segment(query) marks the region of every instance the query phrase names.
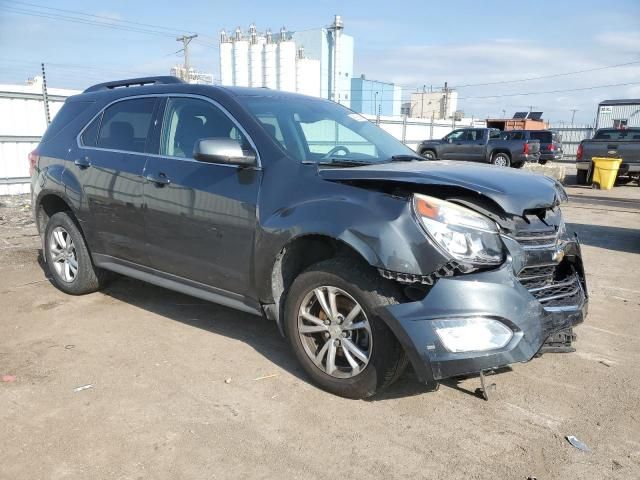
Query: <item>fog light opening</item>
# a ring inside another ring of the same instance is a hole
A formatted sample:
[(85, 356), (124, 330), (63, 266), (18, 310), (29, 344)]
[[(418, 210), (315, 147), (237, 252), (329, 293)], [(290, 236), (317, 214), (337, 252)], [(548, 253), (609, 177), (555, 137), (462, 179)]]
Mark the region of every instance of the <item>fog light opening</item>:
[(467, 318), (456, 318), (450, 319), (434, 320), (433, 324), (435, 331), (443, 345), (449, 351), (455, 353), (463, 352), (486, 351), (494, 350), (502, 348), (508, 344), (513, 337), (513, 331), (500, 321), (488, 318), (480, 317), (469, 317)]

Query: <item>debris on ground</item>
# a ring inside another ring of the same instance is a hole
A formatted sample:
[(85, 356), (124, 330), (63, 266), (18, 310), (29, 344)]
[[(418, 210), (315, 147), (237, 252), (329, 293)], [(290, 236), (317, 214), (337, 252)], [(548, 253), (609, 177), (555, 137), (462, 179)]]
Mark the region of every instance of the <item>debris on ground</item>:
[(14, 381), (18, 378), (14, 375), (3, 375), (2, 378), (2, 382), (9, 383), (15, 382)]
[(73, 391), (77, 393), (78, 392), (89, 389), (94, 388), (94, 385), (92, 384), (86, 384), (88, 385), (84, 385), (76, 387)]
[(226, 378), (224, 382), (227, 384), (230, 384), (232, 381), (232, 379), (230, 378)]
[(571, 445), (578, 449), (582, 451), (588, 452), (590, 450), (589, 449), (586, 444), (581, 441), (574, 436), (570, 435), (565, 437), (569, 442)]
[(253, 381), (258, 381), (273, 378), (274, 378), (280, 375), (277, 373), (273, 374), (272, 374), (260, 377), (254, 378)]

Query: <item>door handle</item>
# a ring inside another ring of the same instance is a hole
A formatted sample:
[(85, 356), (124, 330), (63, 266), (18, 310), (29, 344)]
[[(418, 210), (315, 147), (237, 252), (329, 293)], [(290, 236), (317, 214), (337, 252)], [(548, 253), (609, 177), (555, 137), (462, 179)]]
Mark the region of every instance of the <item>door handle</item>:
[(85, 156), (77, 159), (74, 162), (74, 164), (82, 169), (87, 168), (91, 166), (91, 163), (89, 157)]
[(145, 177), (147, 181), (154, 183), (158, 186), (162, 186), (170, 184), (170, 180), (166, 175), (165, 173), (161, 172), (156, 175), (152, 174), (147, 174)]

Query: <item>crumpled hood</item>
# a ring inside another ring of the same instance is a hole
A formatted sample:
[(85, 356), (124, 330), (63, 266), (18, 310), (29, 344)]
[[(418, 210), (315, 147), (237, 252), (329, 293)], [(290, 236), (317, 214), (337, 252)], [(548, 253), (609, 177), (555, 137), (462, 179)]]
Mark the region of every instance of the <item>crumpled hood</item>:
[(459, 187), (488, 197), (496, 203), (507, 213), (521, 216), (527, 210), (552, 207), (567, 198), (562, 186), (555, 179), (539, 174), (535, 174), (510, 168), (504, 168), (468, 162), (454, 161), (426, 161), (422, 162), (395, 162), (346, 168), (320, 168), (319, 175), (328, 181), (384, 181), (400, 183)]

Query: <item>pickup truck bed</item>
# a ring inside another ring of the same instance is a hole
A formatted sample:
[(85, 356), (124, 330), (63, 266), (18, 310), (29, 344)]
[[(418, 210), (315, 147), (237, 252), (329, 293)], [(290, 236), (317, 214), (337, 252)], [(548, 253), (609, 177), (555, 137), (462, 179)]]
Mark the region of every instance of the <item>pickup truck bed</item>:
[(591, 170), (592, 159), (596, 157), (615, 158), (623, 159), (619, 170), (619, 175), (640, 176), (640, 128), (629, 128), (624, 130), (612, 129), (603, 129), (597, 130), (593, 138), (589, 140), (583, 140), (580, 144), (576, 156), (577, 179), (579, 184), (588, 184)]

